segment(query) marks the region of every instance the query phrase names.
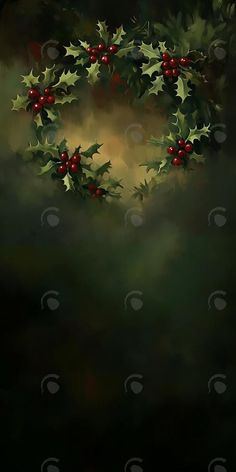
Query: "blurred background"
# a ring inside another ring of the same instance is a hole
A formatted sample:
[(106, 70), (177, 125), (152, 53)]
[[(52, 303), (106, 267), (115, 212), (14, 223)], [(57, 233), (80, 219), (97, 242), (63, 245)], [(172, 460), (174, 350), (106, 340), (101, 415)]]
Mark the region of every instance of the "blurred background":
[[(142, 206), (132, 198), (132, 189), (145, 175), (138, 163), (153, 157), (153, 150), (144, 144), (149, 135), (160, 133), (166, 117), (150, 102), (135, 110), (119, 95), (108, 102), (106, 98), (85, 100), (64, 112), (64, 134), (76, 145), (76, 132), (86, 144), (105, 139), (101, 159), (111, 159), (116, 177), (123, 177), (127, 189), (121, 202), (104, 205), (93, 202), (83, 203), (69, 192), (65, 193), (47, 178), (39, 179), (34, 162), (23, 160), (21, 154), (30, 136), (29, 115), (11, 113), (11, 100), (19, 91), (20, 76), (41, 60), (42, 47), (55, 61), (60, 60), (61, 45), (94, 31), (97, 19), (106, 19), (111, 28), (128, 25), (134, 15), (141, 23), (149, 19), (163, 21), (169, 8), (175, 15), (179, 11), (191, 11), (196, 2), (166, 0), (129, 2), (93, 1), (43, 1), (16, 0), (0, 2), (0, 77), (1, 97), (0, 120), (1, 158), (0, 188), (1, 196), (1, 301), (2, 345), (0, 388), (3, 444), (2, 463), (11, 471), (52, 472), (78, 470), (86, 472), (106, 471), (146, 472), (163, 467), (167, 470), (224, 472), (233, 470), (235, 463), (235, 338), (234, 334), (235, 268), (235, 154), (233, 133), (235, 126), (235, 64), (226, 60), (227, 84), (224, 101), (224, 120), (218, 127), (224, 134), (223, 145), (213, 146), (207, 165), (186, 177), (180, 174), (171, 175), (166, 185), (161, 186), (156, 195)], [(198, 4), (205, 16), (212, 14), (208, 1)]]

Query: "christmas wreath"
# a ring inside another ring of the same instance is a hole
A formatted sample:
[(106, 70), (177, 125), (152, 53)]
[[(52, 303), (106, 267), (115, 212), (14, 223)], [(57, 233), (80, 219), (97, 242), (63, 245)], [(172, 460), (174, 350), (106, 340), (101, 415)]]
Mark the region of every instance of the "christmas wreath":
[(120, 198), (123, 186), (120, 180), (109, 176), (111, 165), (110, 160), (101, 165), (95, 163), (94, 155), (99, 154), (102, 144), (93, 143), (85, 150), (81, 141), (75, 149), (69, 149), (66, 139), (56, 143), (44, 138), (44, 128), (52, 123), (62, 127), (60, 109), (63, 105), (72, 103), (80, 97), (80, 84), (87, 82), (92, 87), (98, 82), (104, 84), (114, 77), (131, 89), (136, 100), (144, 100), (151, 95), (155, 95), (158, 103), (166, 113), (168, 125), (167, 130), (163, 130), (163, 137), (151, 136), (146, 144), (158, 147), (160, 151), (156, 160), (140, 163), (148, 171), (153, 170), (156, 176), (134, 188), (134, 196), (142, 199), (156, 189), (161, 178), (169, 172), (186, 171), (204, 163), (209, 154), (209, 148), (212, 144), (212, 131), (214, 124), (219, 122), (223, 110), (218, 98), (222, 100), (225, 83), (224, 67), (218, 67), (215, 73), (215, 64), (220, 65), (234, 52), (233, 24), (235, 9), (235, 5), (227, 0), (213, 0), (211, 20), (203, 18), (197, 11), (185, 16), (181, 13), (176, 16), (170, 14), (165, 24), (148, 22), (140, 26), (134, 18), (130, 27), (126, 32), (121, 25), (112, 35), (105, 21), (98, 21), (96, 32), (93, 37), (80, 39), (64, 46), (64, 60), (36, 73), (35, 65), (28, 75), (22, 76), (22, 84), (24, 91), (13, 100), (12, 110), (17, 111), (24, 110), (32, 115), (32, 125), (35, 139), (25, 151), (34, 154), (41, 165), (39, 176), (50, 173), (52, 178), (61, 181), (65, 190), (76, 192), (83, 198), (96, 198), (101, 201), (111, 198)]

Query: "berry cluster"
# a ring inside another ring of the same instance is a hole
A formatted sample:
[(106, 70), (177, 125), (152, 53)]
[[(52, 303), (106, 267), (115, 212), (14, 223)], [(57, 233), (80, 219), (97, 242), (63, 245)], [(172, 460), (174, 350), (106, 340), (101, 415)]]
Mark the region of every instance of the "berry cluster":
[(90, 193), (92, 198), (99, 198), (103, 196), (106, 192), (104, 189), (100, 188), (99, 189), (95, 183), (89, 183), (88, 185), (88, 189)]
[(50, 88), (48, 87), (44, 89), (44, 91), (43, 96), (38, 89), (39, 88), (30, 88), (28, 91), (28, 97), (31, 101), (32, 107), (32, 109), (34, 113), (40, 113), (44, 106), (49, 106), (54, 104), (55, 102), (55, 97), (52, 93)]
[(67, 151), (63, 151), (60, 155), (60, 159), (63, 163), (58, 166), (57, 171), (58, 173), (64, 175), (69, 171), (72, 174), (77, 174), (80, 169), (79, 164), (80, 166), (81, 157), (79, 153), (75, 153), (70, 159)]
[(193, 144), (189, 142), (185, 143), (187, 142), (182, 138), (180, 138), (177, 142), (178, 147), (175, 147), (171, 146), (167, 148), (168, 155), (169, 154), (174, 156), (171, 162), (173, 166), (180, 166), (184, 164), (184, 160), (189, 156), (187, 155), (193, 151)]
[(186, 57), (176, 58), (170, 56), (169, 53), (166, 52), (162, 54), (162, 62), (163, 76), (166, 78), (174, 77), (174, 78), (179, 76), (181, 71), (180, 66), (184, 68), (188, 67), (190, 63), (190, 59)]
[(102, 63), (106, 65), (109, 65), (111, 60), (111, 55), (117, 54), (118, 50), (118, 46), (114, 44), (107, 46), (106, 45), (101, 43), (97, 46), (93, 47), (89, 47), (87, 48), (87, 52), (89, 55), (89, 59), (92, 64), (97, 62), (97, 61)]

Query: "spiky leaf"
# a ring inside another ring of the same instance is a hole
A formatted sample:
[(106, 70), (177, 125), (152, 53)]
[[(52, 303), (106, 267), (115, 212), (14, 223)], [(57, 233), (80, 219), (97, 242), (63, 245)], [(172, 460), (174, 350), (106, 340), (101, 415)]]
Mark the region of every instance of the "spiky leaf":
[(63, 71), (60, 77), (58, 82), (52, 87), (54, 88), (61, 87), (65, 87), (74, 86), (76, 82), (80, 79), (80, 76), (77, 75), (77, 72), (70, 72), (70, 70), (66, 72), (64, 71)]
[(135, 46), (134, 41), (129, 42), (124, 48), (119, 49), (117, 53), (116, 52), (116, 57), (121, 58), (132, 52), (136, 47), (136, 44)]
[(80, 57), (82, 58), (77, 59), (75, 63), (75, 65), (80, 66), (84, 66), (88, 61), (88, 57), (84, 58), (85, 57)]
[(66, 51), (66, 56), (73, 56), (74, 58), (78, 57), (81, 53), (82, 52), (84, 52), (84, 49), (82, 47), (73, 45), (71, 42), (70, 45), (71, 46), (65, 47)]
[(68, 151), (67, 140), (65, 139), (64, 138), (58, 146), (57, 149), (60, 154), (65, 151)]
[(40, 113), (36, 114), (34, 117), (34, 121), (36, 125), (37, 128), (42, 127), (43, 127), (43, 125), (42, 118)]
[(39, 171), (38, 175), (42, 175), (50, 171), (56, 164), (56, 163), (50, 160), (45, 166), (42, 166), (40, 172)]
[(193, 160), (194, 160), (198, 163), (200, 163), (204, 164), (206, 160), (206, 159), (203, 155), (199, 155), (199, 154), (194, 153), (190, 155), (190, 159)]
[(161, 52), (162, 53), (166, 52), (167, 48), (166, 46), (166, 42), (160, 42), (158, 43), (159, 49)]
[(63, 179), (62, 179), (64, 184), (66, 188), (65, 192), (66, 191), (74, 191), (75, 189), (74, 181), (73, 180), (69, 173), (67, 173)]
[(58, 118), (58, 116), (52, 108), (48, 109), (45, 110), (47, 114), (48, 119), (52, 120), (51, 121), (51, 122), (55, 122)]
[(87, 78), (90, 85), (94, 85), (99, 79), (100, 69), (100, 64), (97, 62), (93, 64), (88, 68), (85, 69), (89, 72), (88, 73)]
[(67, 103), (71, 103), (73, 101), (78, 99), (78, 97), (73, 94), (68, 94), (70, 95), (65, 95), (56, 97), (55, 101), (55, 105), (59, 104), (63, 105)]
[(88, 50), (86, 49), (90, 46), (89, 43), (88, 43), (85, 41), (80, 40), (80, 44), (83, 49), (81, 50), (84, 52), (86, 51), (84, 50)]
[(109, 191), (109, 190), (119, 188), (117, 187), (123, 188), (122, 184), (121, 186), (121, 181), (111, 178), (109, 179), (108, 179), (101, 184), (100, 187), (102, 187), (104, 190)]
[(56, 68), (54, 64), (51, 68), (46, 68), (44, 72), (42, 72), (44, 78), (43, 79), (43, 83), (45, 87), (46, 87), (53, 83), (55, 79), (55, 70)]
[(204, 126), (200, 129), (196, 128), (198, 127), (196, 125), (192, 130), (191, 128), (188, 137), (187, 135), (187, 140), (193, 143), (195, 141), (193, 140), (197, 140), (200, 141), (203, 136), (208, 137), (209, 137), (210, 133), (210, 125), (206, 126)]
[(144, 56), (149, 58), (150, 59), (159, 59), (160, 57), (160, 52), (158, 48), (153, 48), (152, 44), (147, 44), (143, 42), (142, 42), (140, 46), (139, 47), (140, 51), (144, 54)]
[(43, 152), (44, 154), (48, 154), (47, 153), (53, 156), (54, 158), (57, 154), (57, 147), (53, 144), (49, 143), (47, 140), (43, 143), (42, 143), (39, 141), (35, 144), (34, 145), (30, 144), (26, 150), (26, 151), (35, 153), (39, 152)]
[(108, 28), (105, 21), (98, 21), (97, 25), (98, 27), (97, 31), (99, 35), (102, 39), (106, 45), (108, 44), (109, 36)]
[(189, 130), (187, 123), (187, 117), (178, 109), (176, 113), (173, 114), (174, 118), (175, 116), (175, 120), (174, 124), (177, 128), (177, 133), (179, 136), (180, 137), (186, 139), (186, 138), (188, 134)]
[(112, 166), (111, 167), (111, 163), (112, 162), (108, 161), (96, 169), (96, 175), (99, 176), (103, 176), (104, 174), (104, 173), (108, 172), (109, 174), (109, 170)]
[(24, 76), (22, 75), (23, 78), (22, 83), (23, 83), (27, 86), (25, 87), (30, 87), (39, 83), (39, 80), (40, 76), (34, 76), (33, 74), (33, 70), (31, 70), (31, 71), (28, 75)]
[(120, 45), (121, 41), (122, 43), (123, 37), (123, 35), (124, 37), (126, 33), (123, 28), (123, 25), (122, 25), (118, 28), (117, 28), (115, 33), (113, 34), (112, 39), (112, 44)]
[(12, 102), (13, 105), (11, 110), (14, 111), (20, 111), (18, 110), (22, 109), (26, 110), (27, 107), (30, 102), (30, 101), (26, 95), (22, 96), (23, 95), (17, 95), (16, 99), (13, 99)]
[(177, 96), (179, 96), (181, 98), (182, 102), (189, 96), (190, 96), (190, 93), (191, 89), (188, 85), (188, 80), (180, 76), (179, 75), (177, 82)]
[(148, 75), (151, 77), (155, 72), (159, 73), (161, 69), (161, 61), (155, 62), (153, 64), (153, 61), (149, 61), (146, 65), (146, 63), (143, 64), (141, 68), (142, 70), (142, 75)]
[(101, 144), (96, 144), (98, 143), (94, 144), (87, 149), (87, 150), (82, 152), (82, 156), (85, 156), (87, 158), (92, 158), (95, 153), (99, 154), (98, 149), (99, 151), (99, 148), (103, 145)]
[(156, 94), (156, 96), (159, 92), (163, 91), (164, 81), (164, 80), (162, 76), (158, 76), (152, 83), (152, 86), (149, 90), (149, 94)]

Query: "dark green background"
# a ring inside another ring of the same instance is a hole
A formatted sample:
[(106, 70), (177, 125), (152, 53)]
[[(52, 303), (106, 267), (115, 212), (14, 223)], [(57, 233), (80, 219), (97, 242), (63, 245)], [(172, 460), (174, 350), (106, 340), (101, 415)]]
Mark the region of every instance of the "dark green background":
[[(126, 227), (124, 221), (126, 211), (137, 203), (106, 206), (85, 204), (47, 183), (37, 187), (30, 167), (2, 144), (2, 161), (0, 182), (1, 202), (1, 300), (2, 348), (0, 386), (3, 443), (9, 472), (37, 472), (46, 457), (59, 457), (61, 471), (122, 471), (127, 460), (133, 457), (144, 458), (143, 470), (206, 471), (210, 461), (216, 457), (226, 458), (228, 472), (235, 466), (235, 388), (234, 276), (235, 256), (235, 150), (232, 137), (235, 126), (234, 88), (235, 64), (227, 64), (228, 84), (224, 107), (228, 138), (221, 153), (213, 151), (205, 172), (209, 183), (202, 187), (195, 175), (190, 177), (186, 188), (177, 187), (174, 192), (158, 194), (145, 210), (145, 224), (139, 228)], [(121, 2), (59, 2), (25, 2), (24, 12), (20, 11), (21, 1), (1, 3), (1, 62), (12, 65), (18, 56), (28, 61), (26, 51), (29, 40), (42, 42), (58, 36), (61, 42), (68, 40), (73, 15), (70, 11), (56, 21), (51, 16), (64, 5), (78, 7), (78, 11), (93, 21), (106, 18), (111, 25), (126, 24), (131, 16), (162, 20), (169, 6), (173, 11), (191, 9), (196, 2), (161, 1), (135, 3)], [(60, 389), (57, 395), (41, 395), (40, 382), (47, 373), (60, 374)], [(224, 395), (208, 394), (207, 380), (216, 373), (227, 374), (227, 389)], [(43, 293), (52, 288), (60, 292), (60, 306), (57, 311), (41, 310), (40, 299)], [(132, 373), (142, 373), (144, 389), (140, 395), (125, 394), (123, 382)], [(227, 291), (227, 306), (224, 311), (208, 310), (207, 300), (210, 293), (219, 289)], [(60, 224), (54, 229), (41, 225), (40, 216), (44, 209), (52, 206), (60, 209)], [(142, 290), (144, 307), (138, 312), (124, 309), (124, 298), (131, 290)], [(222, 228), (207, 225), (208, 212), (218, 206), (227, 208), (227, 224)], [(11, 13), (11, 22), (6, 25), (6, 7)], [(202, 1), (202, 9), (206, 12), (208, 4)]]

